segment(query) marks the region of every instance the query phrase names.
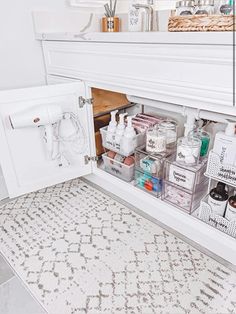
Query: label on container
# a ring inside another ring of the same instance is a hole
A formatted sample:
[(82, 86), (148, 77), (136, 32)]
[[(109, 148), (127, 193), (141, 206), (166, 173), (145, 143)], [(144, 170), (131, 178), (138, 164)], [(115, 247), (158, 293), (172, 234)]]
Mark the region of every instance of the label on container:
[(174, 183), (189, 190), (192, 190), (194, 186), (195, 177), (195, 173), (192, 172), (186, 169), (181, 168), (172, 164), (171, 163), (169, 170), (169, 181)]
[(225, 201), (221, 201), (215, 200), (210, 196), (209, 195), (208, 202), (208, 203), (211, 207), (213, 213), (215, 214), (223, 217), (224, 215), (225, 210), (227, 202), (227, 200)]
[(146, 141), (146, 148), (147, 152), (154, 153), (160, 153), (166, 150), (166, 137), (164, 136), (158, 136), (147, 134)]
[(236, 208), (232, 207), (229, 203), (226, 210), (225, 218), (229, 220), (229, 221), (234, 220), (236, 221)]

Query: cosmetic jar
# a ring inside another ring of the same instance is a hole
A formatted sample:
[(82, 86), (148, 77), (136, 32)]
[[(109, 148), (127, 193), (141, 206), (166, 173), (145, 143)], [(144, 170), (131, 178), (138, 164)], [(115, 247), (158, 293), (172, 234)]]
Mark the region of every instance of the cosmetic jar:
[(157, 126), (150, 128), (147, 130), (146, 139), (146, 151), (149, 153), (158, 154), (166, 151), (166, 132), (161, 129)]
[(214, 0), (198, 0), (196, 4), (195, 15), (210, 15), (214, 14), (215, 9), (214, 4)]
[(181, 164), (190, 165), (197, 165), (199, 160), (200, 154), (201, 144), (202, 144), (200, 139), (196, 137), (190, 136), (188, 137), (183, 137), (178, 139), (177, 146), (177, 150), (176, 161)]
[(175, 121), (167, 120), (165, 120), (159, 124), (159, 128), (162, 132), (166, 134), (166, 148), (169, 149), (173, 148), (176, 146), (177, 138), (177, 125)]
[(190, 0), (181, 0), (183, 1), (178, 1), (176, 4), (176, 16), (182, 16), (189, 15), (193, 15), (194, 13), (195, 2)]

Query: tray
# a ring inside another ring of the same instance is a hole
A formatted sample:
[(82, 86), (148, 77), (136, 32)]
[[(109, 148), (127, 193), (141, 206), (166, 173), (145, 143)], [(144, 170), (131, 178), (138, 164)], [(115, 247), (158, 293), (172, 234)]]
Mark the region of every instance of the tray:
[(173, 16), (169, 18), (168, 29), (171, 32), (175, 32), (200, 31), (204, 32), (209, 31), (234, 31), (235, 29), (235, 16), (231, 15), (232, 16), (222, 15), (193, 15), (191, 16)]

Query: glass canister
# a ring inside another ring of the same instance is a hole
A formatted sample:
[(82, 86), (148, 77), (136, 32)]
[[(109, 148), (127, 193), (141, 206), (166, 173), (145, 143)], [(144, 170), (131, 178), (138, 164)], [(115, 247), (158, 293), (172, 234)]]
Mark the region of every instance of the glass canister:
[(200, 139), (196, 137), (192, 136), (187, 136), (189, 137), (183, 137), (178, 139), (177, 146), (177, 150), (176, 161), (182, 164), (189, 165), (197, 165), (199, 161), (201, 145), (202, 144)]
[(194, 15), (195, 2), (190, 0), (181, 0), (183, 1), (178, 1), (176, 4), (176, 16)]
[(195, 14), (198, 15), (213, 15), (215, 10), (214, 4), (214, 0), (198, 0), (196, 4)]
[(210, 134), (207, 132), (201, 129), (198, 129), (194, 131), (193, 132), (191, 135), (200, 139), (201, 140), (200, 157), (206, 157), (208, 153), (210, 142)]
[(162, 153), (166, 151), (166, 133), (157, 126), (154, 127), (147, 130), (146, 139), (146, 151), (149, 153), (155, 154)]
[(163, 131), (166, 135), (166, 147), (167, 149), (171, 149), (175, 147), (176, 147), (177, 139), (177, 124), (175, 121), (169, 120), (165, 120), (159, 124), (159, 129)]

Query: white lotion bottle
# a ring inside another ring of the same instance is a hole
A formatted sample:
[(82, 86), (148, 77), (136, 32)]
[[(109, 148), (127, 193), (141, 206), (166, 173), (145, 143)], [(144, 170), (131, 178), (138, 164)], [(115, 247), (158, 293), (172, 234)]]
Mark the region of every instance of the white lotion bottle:
[(227, 118), (227, 126), (225, 130), (225, 132), (219, 132), (216, 134), (213, 148), (213, 152), (219, 155), (221, 164), (225, 164), (232, 165), (236, 165), (236, 137), (235, 133), (236, 121), (231, 120)]
[(110, 148), (110, 146), (114, 146), (115, 139), (115, 135), (117, 128), (116, 114), (118, 113), (118, 110), (116, 110), (111, 112), (111, 119), (108, 126), (107, 131), (106, 139), (106, 143)]
[(120, 114), (119, 115), (119, 121), (118, 125), (116, 129), (115, 140), (115, 146), (117, 150), (120, 150), (121, 148), (121, 141), (124, 134), (125, 128), (125, 124), (124, 120), (125, 116), (129, 115), (126, 113), (122, 113)]
[(131, 116), (127, 117), (127, 125), (125, 129), (123, 138), (122, 143), (122, 151), (126, 152), (130, 152), (134, 150), (137, 145), (135, 144), (137, 144), (135, 140), (136, 140), (136, 133), (133, 126), (132, 125), (132, 119), (136, 116)]

